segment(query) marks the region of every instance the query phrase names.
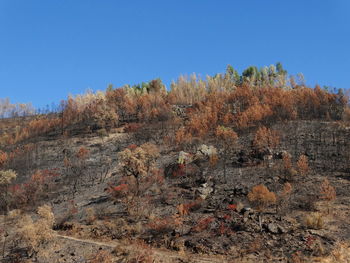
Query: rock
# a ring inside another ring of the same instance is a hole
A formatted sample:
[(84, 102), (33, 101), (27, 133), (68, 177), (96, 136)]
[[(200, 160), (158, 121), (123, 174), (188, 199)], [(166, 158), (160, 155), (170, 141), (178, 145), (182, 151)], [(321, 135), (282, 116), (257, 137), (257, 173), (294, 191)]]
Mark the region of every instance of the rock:
[(249, 215), (248, 214), (252, 213), (252, 209), (249, 207), (244, 207), (241, 209), (241, 213), (245, 214)]
[(209, 184), (205, 183), (201, 185), (203, 186), (197, 189), (197, 194), (204, 200), (213, 192), (213, 188), (207, 185)]
[(193, 155), (189, 153), (183, 152), (185, 151), (180, 151), (179, 154), (178, 159), (178, 163), (181, 164), (188, 164), (192, 162), (193, 160)]
[(244, 209), (244, 205), (240, 202), (237, 203), (236, 211), (239, 213), (242, 213), (240, 212)]
[(95, 196), (91, 197), (88, 201), (82, 202), (83, 203), (79, 205), (81, 206), (88, 206), (94, 204), (99, 204), (105, 202), (107, 202), (110, 198), (110, 196), (108, 195), (102, 195), (98, 196)]
[(240, 185), (238, 185), (234, 187), (234, 194), (237, 196), (246, 196), (248, 193), (248, 188), (244, 186)]
[(267, 225), (267, 227), (268, 231), (274, 234), (278, 234), (279, 232), (278, 226), (275, 224), (271, 223)]
[(278, 226), (279, 233), (286, 233), (287, 231), (287, 230), (279, 225)]
[(270, 247), (274, 247), (274, 242), (273, 242), (270, 240), (269, 240), (265, 243)]
[(274, 181), (274, 182), (278, 182), (279, 181), (279, 177), (277, 176), (276, 176), (272, 178)]
[(267, 230), (271, 233), (275, 234), (279, 234), (286, 233), (287, 232), (285, 228), (284, 228), (279, 225), (273, 223), (269, 223), (267, 226)]
[(208, 146), (204, 144), (202, 144), (198, 149), (196, 155), (197, 158), (201, 158), (199, 157), (204, 156), (209, 157), (213, 155), (217, 155), (217, 149), (213, 146)]
[(246, 221), (250, 218), (249, 215), (250, 217), (250, 212), (252, 211), (249, 210), (244, 212), (243, 213), (243, 222), (248, 222)]

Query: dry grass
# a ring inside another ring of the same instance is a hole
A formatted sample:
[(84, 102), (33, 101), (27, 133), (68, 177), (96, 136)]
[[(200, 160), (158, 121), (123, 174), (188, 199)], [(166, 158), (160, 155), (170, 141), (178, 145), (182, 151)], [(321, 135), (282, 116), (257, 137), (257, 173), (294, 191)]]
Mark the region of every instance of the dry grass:
[(325, 226), (325, 219), (323, 214), (316, 212), (315, 213), (311, 213), (305, 216), (304, 223), (307, 228), (316, 229), (323, 229)]
[(318, 257), (312, 258), (311, 262), (328, 263), (349, 263), (350, 261), (350, 245), (349, 243), (341, 242), (340, 243), (336, 243), (332, 252), (328, 256), (324, 257)]
[(45, 205), (38, 208), (38, 214), (40, 217), (35, 223), (32, 218), (28, 215), (24, 215), (18, 220), (18, 224), (17, 237), (21, 243), (25, 245), (30, 253), (37, 252), (40, 246), (48, 242), (53, 239), (53, 232), (52, 228), (54, 223), (54, 216), (50, 206)]

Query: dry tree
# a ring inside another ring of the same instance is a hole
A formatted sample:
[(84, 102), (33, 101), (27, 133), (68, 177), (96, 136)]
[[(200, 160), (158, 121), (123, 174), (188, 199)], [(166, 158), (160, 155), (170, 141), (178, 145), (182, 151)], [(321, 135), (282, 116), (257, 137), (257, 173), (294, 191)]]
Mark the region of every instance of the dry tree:
[(259, 224), (261, 230), (262, 228), (262, 217), (261, 219), (262, 212), (265, 212), (268, 206), (272, 204), (276, 204), (277, 199), (275, 193), (269, 191), (267, 187), (261, 184), (260, 185), (254, 186), (250, 192), (248, 194), (248, 198), (251, 203), (256, 206), (257, 210), (259, 213)]
[(215, 131), (215, 135), (219, 145), (223, 149), (222, 154), (223, 159), (224, 177), (225, 181), (227, 181), (226, 174), (226, 163), (229, 156), (233, 149), (235, 149), (235, 145), (238, 138), (238, 137), (237, 133), (232, 130), (231, 128), (222, 126), (218, 126)]
[(325, 200), (327, 203), (327, 209), (329, 215), (330, 207), (330, 203), (336, 199), (336, 192), (334, 187), (332, 186), (331, 185), (328, 179), (326, 177), (322, 183), (320, 187), (320, 189), (321, 199)]
[(306, 176), (309, 171), (308, 159), (306, 155), (301, 155), (298, 160), (297, 163), (298, 170), (300, 174), (300, 175), (305, 176)]

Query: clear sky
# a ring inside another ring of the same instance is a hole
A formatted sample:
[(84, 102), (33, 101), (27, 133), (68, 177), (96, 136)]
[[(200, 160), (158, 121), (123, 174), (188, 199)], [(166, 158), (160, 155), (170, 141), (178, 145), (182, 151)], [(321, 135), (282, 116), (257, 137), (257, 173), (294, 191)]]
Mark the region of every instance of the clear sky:
[(291, 74), (302, 72), (310, 85), (317, 83), (342, 88), (348, 88), (350, 75), (350, 0), (160, 0), (0, 0), (0, 98), (9, 97), (12, 102), (32, 102), (36, 106), (41, 107), (64, 98), (70, 93), (75, 94), (84, 92), (88, 88), (95, 90), (104, 90), (110, 82), (117, 87), (127, 84), (133, 84), (159, 77), (167, 84), (182, 74), (187, 75), (196, 72), (203, 76), (225, 71), (226, 65), (230, 64), (239, 71), (251, 65), (261, 66), (273, 64), (280, 61)]

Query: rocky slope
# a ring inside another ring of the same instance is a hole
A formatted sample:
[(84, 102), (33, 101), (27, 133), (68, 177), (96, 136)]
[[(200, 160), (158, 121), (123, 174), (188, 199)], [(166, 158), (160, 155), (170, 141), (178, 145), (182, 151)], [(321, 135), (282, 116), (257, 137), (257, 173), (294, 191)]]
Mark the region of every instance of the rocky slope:
[[(31, 149), (13, 159), (8, 167), (18, 172), (17, 184), (28, 182), (35, 171), (52, 170), (56, 175), (37, 198), (24, 207), (13, 203), (12, 209), (19, 208), (36, 219), (36, 207), (45, 204), (51, 205), (55, 218), (52, 237), (37, 244), (30, 254), (26, 248), (29, 243), (22, 243), (16, 239), (20, 215), (5, 223), (8, 234), (4, 262), (22, 262), (26, 259), (35, 262), (151, 262), (249, 262), (310, 262), (317, 257), (322, 258), (333, 257), (336, 248), (350, 240), (350, 191), (350, 154), (349, 150), (350, 127), (333, 122), (305, 121), (282, 122), (270, 127), (280, 133), (280, 146), (258, 155), (254, 154), (251, 144), (256, 130), (246, 131), (239, 135), (239, 141), (226, 162), (225, 177), (222, 158), (215, 166), (205, 157), (189, 163), (183, 173), (174, 176), (178, 163), (179, 149), (173, 145), (159, 144), (160, 153), (155, 165), (165, 172), (162, 184), (152, 185), (134, 199), (112, 197), (107, 187), (118, 185), (122, 176), (118, 167), (118, 153), (135, 142), (134, 134), (116, 130), (105, 136), (93, 134), (78, 134), (65, 137), (54, 133), (25, 142), (34, 144)], [(263, 184), (279, 197), (286, 182), (291, 184), (292, 190), (283, 208), (276, 212), (275, 205), (269, 205), (261, 212), (249, 201), (247, 195), (255, 185)], [(311, 171), (304, 175), (297, 173), (290, 177), (284, 174), (282, 156), (284, 152), (290, 153), (294, 168), (300, 155), (307, 155)], [(329, 203), (321, 199), (322, 195), (320, 188), (325, 178), (336, 188), (336, 200)], [(215, 145), (215, 139), (210, 139), (193, 146), (191, 150), (193, 155), (201, 144)], [(88, 151), (87, 157), (82, 160), (76, 156), (82, 148)], [(309, 217), (319, 217), (319, 224), (307, 222)]]

